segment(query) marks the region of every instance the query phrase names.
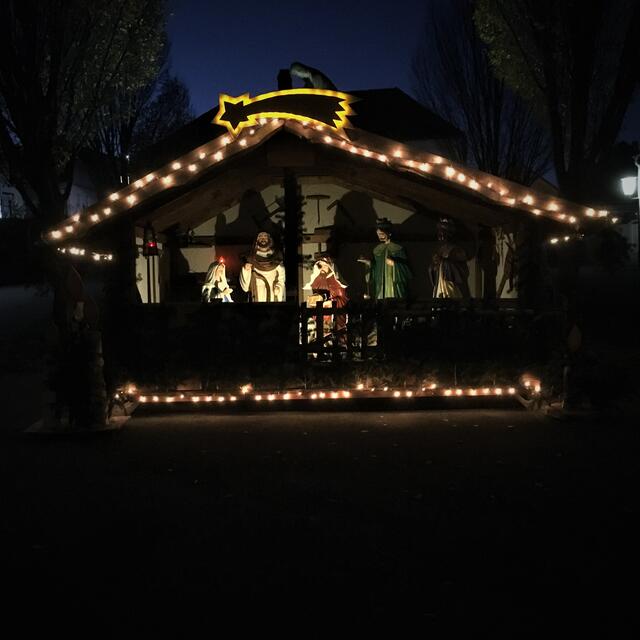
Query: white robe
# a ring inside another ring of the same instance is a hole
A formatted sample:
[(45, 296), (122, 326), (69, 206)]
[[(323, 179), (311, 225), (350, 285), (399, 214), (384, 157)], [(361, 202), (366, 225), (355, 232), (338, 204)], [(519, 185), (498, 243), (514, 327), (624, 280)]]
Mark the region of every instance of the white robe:
[(229, 286), (226, 277), (226, 269), (224, 264), (215, 265), (215, 263), (209, 267), (206, 280), (202, 288), (202, 299), (206, 302), (210, 302), (216, 298), (225, 302), (233, 302), (231, 295), (233, 290)]
[[(252, 273), (254, 270), (258, 276), (262, 276), (266, 281), (271, 292), (271, 296), (270, 300), (273, 302), (284, 302), (286, 293), (285, 288), (285, 270), (282, 264), (269, 271), (262, 271), (254, 267), (250, 270), (243, 267), (240, 272), (239, 278), (241, 287), (245, 292), (250, 292)], [(262, 278), (258, 277), (256, 279), (257, 298), (252, 302), (268, 302), (267, 288)], [(279, 284), (279, 293), (274, 292), (274, 284)]]

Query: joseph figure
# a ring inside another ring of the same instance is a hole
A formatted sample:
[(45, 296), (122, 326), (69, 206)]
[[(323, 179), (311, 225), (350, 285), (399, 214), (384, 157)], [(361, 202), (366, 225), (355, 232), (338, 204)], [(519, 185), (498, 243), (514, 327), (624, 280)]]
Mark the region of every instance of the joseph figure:
[(285, 272), (282, 254), (279, 250), (275, 249), (273, 240), (270, 234), (265, 232), (260, 232), (257, 236), (253, 248), (241, 270), (240, 277), (240, 284), (242, 289), (250, 294), (251, 302), (283, 302), (285, 298)]
[(387, 218), (377, 220), (376, 231), (380, 243), (373, 249), (373, 260), (362, 256), (357, 260), (368, 266), (366, 278), (368, 283), (369, 297), (376, 300), (397, 299), (406, 299), (408, 291), (408, 285), (411, 275), (406, 253), (402, 246), (392, 241), (392, 225)]

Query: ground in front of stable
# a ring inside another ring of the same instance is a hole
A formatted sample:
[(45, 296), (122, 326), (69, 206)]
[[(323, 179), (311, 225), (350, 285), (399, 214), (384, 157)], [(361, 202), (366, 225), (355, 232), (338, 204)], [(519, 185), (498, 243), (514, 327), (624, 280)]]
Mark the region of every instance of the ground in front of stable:
[(314, 636), (318, 625), (345, 615), (363, 628), (379, 618), (392, 616), (399, 625), (418, 618), (423, 629), (443, 625), (452, 630), (461, 624), (517, 632), (530, 628), (547, 629), (558, 615), (568, 623), (628, 625), (635, 614), (627, 578), (634, 578), (638, 565), (637, 537), (638, 435), (630, 422), (559, 422), (523, 410), (391, 411), (354, 412), (269, 412), (219, 415), (205, 412), (169, 414), (138, 411), (120, 432), (54, 437), (5, 432), (0, 446), (5, 584), (11, 587), (11, 602), (25, 604), (34, 615), (22, 618), (27, 628), (46, 609), (47, 625), (67, 627), (82, 611), (115, 635), (123, 616), (139, 621), (141, 634), (166, 630), (166, 618), (186, 607), (189, 620), (213, 624), (231, 616), (240, 632), (248, 623), (272, 628), (301, 615), (300, 637)]

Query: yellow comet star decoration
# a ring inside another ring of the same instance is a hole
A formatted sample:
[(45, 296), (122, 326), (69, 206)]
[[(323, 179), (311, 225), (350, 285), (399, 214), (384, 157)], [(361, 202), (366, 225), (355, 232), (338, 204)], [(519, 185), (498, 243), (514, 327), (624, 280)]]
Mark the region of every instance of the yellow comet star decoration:
[[(235, 137), (244, 127), (260, 125), (260, 120), (277, 118), (292, 119), (308, 124), (312, 123), (329, 127), (337, 131), (350, 124), (347, 117), (354, 114), (351, 104), (359, 99), (346, 93), (330, 90), (305, 88), (268, 92), (251, 98), (248, 93), (235, 97), (220, 93), (218, 112), (214, 119), (214, 123), (226, 127)], [(324, 109), (328, 117), (323, 120), (314, 117)], [(325, 100), (330, 97), (334, 100)]]

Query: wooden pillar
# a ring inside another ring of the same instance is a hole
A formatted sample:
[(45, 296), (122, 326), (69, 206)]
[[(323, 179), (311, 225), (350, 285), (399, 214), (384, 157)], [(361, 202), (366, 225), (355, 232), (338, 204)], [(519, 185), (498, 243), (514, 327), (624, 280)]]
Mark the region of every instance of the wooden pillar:
[(121, 362), (126, 361), (126, 352), (131, 339), (130, 332), (134, 317), (135, 305), (141, 302), (136, 280), (136, 266), (137, 252), (134, 222), (128, 219), (113, 220), (105, 239), (114, 255), (113, 262), (104, 265), (105, 281), (102, 313), (104, 364), (104, 374), (109, 398), (120, 381), (120, 370)]
[(527, 309), (539, 309), (541, 305), (542, 273), (542, 249), (543, 237), (541, 226), (536, 222), (528, 221), (520, 224), (516, 237), (516, 267), (519, 307)]
[(107, 238), (109, 248), (113, 248), (114, 262), (109, 267), (106, 286), (106, 292), (109, 304), (117, 306), (136, 303), (140, 301), (136, 280), (136, 268), (137, 250), (134, 224), (130, 219), (115, 220)]
[(300, 250), (302, 219), (300, 186), (292, 169), (285, 169), (283, 186), (284, 190), (285, 212), (284, 220), (285, 224), (284, 237), (284, 263), (286, 274), (287, 301), (297, 301), (299, 285), (299, 269), (301, 262)]

